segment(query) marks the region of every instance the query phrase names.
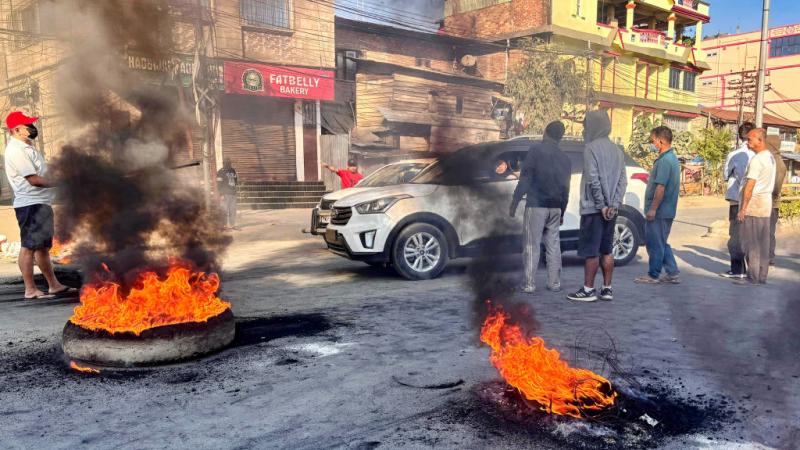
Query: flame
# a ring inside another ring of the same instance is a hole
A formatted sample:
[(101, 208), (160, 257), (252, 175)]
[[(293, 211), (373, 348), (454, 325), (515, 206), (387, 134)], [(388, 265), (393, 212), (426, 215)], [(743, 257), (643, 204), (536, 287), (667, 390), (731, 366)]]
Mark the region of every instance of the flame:
[(480, 339), (492, 349), (491, 361), (505, 381), (520, 392), (526, 399), (537, 402), (542, 410), (549, 413), (582, 418), (587, 411), (601, 411), (613, 405), (617, 396), (607, 379), (588, 370), (570, 367), (566, 362), (562, 361), (557, 350), (547, 348), (543, 339), (536, 337), (528, 339), (524, 336), (519, 326), (507, 324), (508, 316), (500, 307), (493, 307), (490, 303), (490, 312), (482, 327)]
[(54, 238), (49, 253), (51, 257), (57, 259), (57, 262), (64, 264), (68, 264), (71, 262), (71, 258), (66, 254), (66, 248), (68, 244), (64, 243), (59, 240)]
[(82, 288), (80, 298), (81, 304), (76, 307), (70, 321), (76, 325), (94, 331), (103, 330), (112, 333), (130, 332), (139, 335), (144, 331), (155, 327), (194, 322), (205, 322), (229, 309), (231, 305), (216, 296), (220, 283), (218, 275), (191, 271), (186, 263), (173, 262), (163, 279), (154, 272), (148, 271), (141, 273), (129, 293), (124, 296), (120, 285), (109, 281), (86, 285)]
[(99, 374), (100, 372), (101, 371), (93, 368), (79, 366), (75, 361), (71, 361), (70, 360), (69, 367), (74, 370), (82, 373), (93, 374)]

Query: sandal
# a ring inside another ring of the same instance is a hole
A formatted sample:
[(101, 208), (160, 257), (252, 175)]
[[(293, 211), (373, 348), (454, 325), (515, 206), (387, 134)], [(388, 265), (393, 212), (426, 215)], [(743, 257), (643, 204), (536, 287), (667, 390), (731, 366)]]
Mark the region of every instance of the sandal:
[(48, 296), (49, 295), (61, 297), (70, 295), (74, 295), (78, 293), (78, 289), (71, 287), (67, 286), (63, 290), (56, 292), (49, 292)]
[(30, 297), (26, 296), (24, 296), (25, 301), (26, 300), (38, 300), (51, 299), (56, 298), (56, 295), (52, 294), (46, 294), (42, 293), (44, 294), (36, 294)]

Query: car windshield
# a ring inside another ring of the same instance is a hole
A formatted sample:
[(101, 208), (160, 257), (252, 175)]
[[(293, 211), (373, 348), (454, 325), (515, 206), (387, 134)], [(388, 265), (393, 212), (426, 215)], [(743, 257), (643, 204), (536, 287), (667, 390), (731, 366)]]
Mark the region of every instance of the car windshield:
[(376, 187), (381, 187), (407, 183), (416, 177), (429, 163), (417, 162), (415, 163), (405, 163), (391, 164), (383, 167), (366, 177), (356, 186), (360, 188), (365, 187), (369, 188)]

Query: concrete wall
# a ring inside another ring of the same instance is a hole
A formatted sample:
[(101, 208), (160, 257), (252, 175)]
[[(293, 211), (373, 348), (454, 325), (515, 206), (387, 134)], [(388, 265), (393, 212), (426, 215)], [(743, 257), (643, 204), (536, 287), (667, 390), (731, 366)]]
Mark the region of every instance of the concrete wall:
[[(713, 69), (700, 76), (701, 101), (705, 106), (722, 108), (736, 111), (738, 107), (737, 101), (731, 98), (737, 93), (728, 89), (732, 81), (741, 79), (741, 72), (756, 70), (759, 58), (760, 32), (753, 32), (707, 39), (703, 42), (702, 51)], [(791, 121), (800, 122), (800, 85), (797, 81), (800, 77), (800, 55), (769, 57), (766, 64), (769, 71), (768, 83), (772, 85), (772, 90), (766, 93), (765, 100), (768, 113)], [(770, 32), (770, 46), (775, 38), (800, 35), (800, 24), (782, 27), (773, 28)]]

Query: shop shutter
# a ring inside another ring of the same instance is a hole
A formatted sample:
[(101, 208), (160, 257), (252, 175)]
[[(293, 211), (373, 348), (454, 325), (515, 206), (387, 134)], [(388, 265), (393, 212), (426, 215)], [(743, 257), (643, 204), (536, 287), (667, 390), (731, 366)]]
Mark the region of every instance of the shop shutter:
[(222, 113), (222, 148), (224, 157), (230, 157), (241, 181), (293, 181), (297, 179), (296, 170), (294, 121), (293, 101), (259, 97), (251, 97), (240, 95), (226, 95), (223, 100)]

